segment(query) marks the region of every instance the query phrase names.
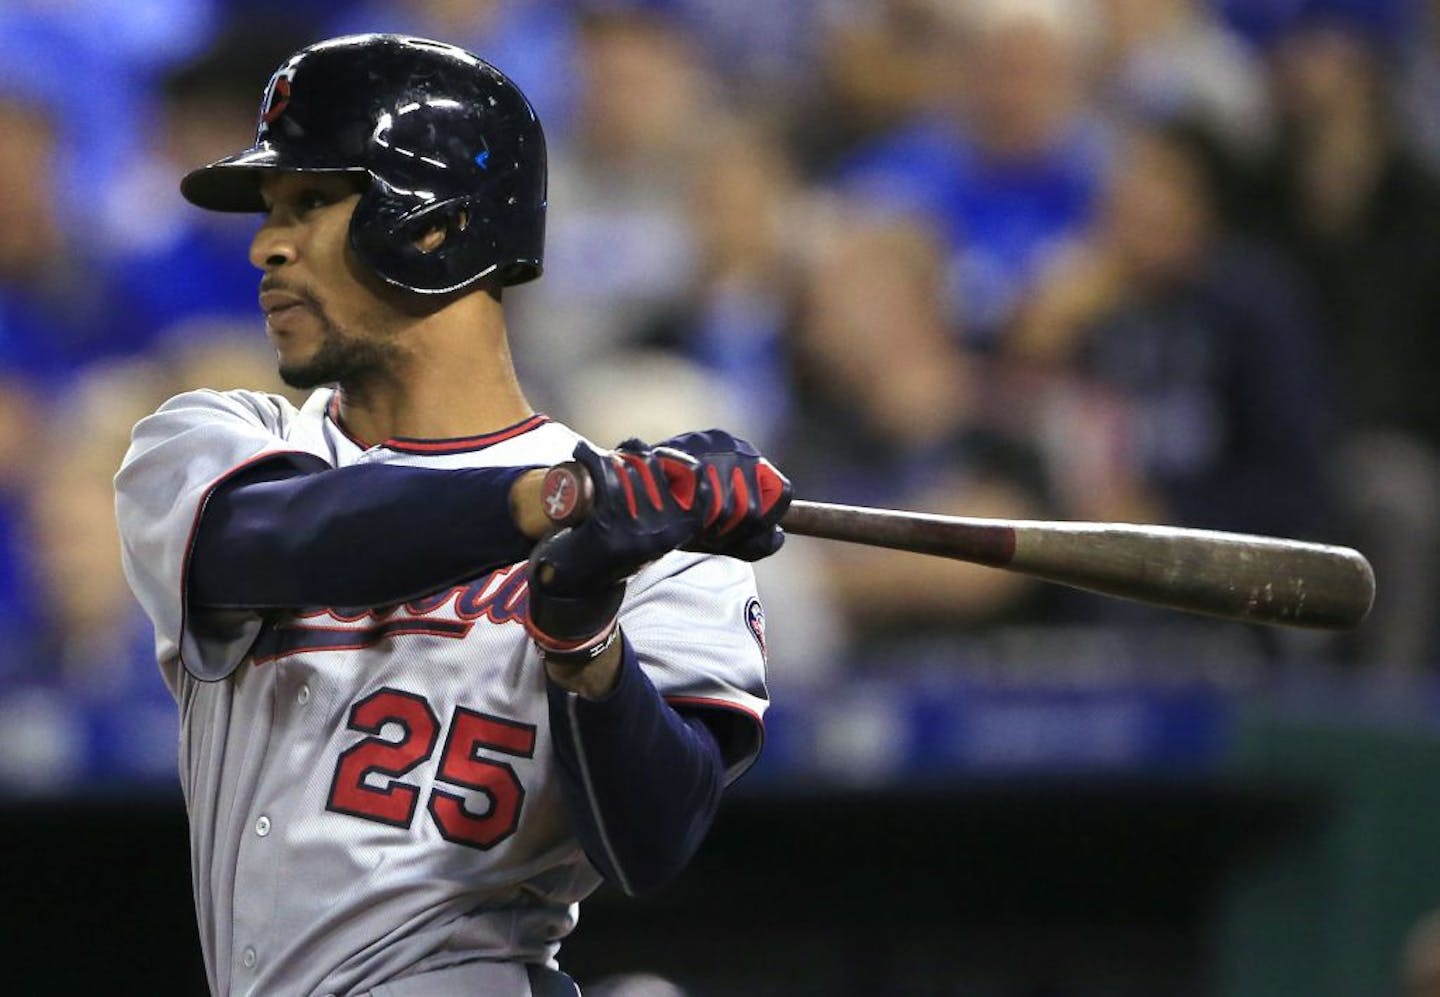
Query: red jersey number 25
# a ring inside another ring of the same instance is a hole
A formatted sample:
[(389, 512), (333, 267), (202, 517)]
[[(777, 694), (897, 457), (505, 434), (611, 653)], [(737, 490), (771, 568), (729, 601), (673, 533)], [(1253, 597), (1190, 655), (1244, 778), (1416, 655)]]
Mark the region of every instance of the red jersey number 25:
[[(427, 809), (440, 834), (449, 841), (483, 850), (493, 847), (515, 833), (526, 791), (512, 766), (496, 756), (533, 758), (536, 740), (536, 727), (457, 706), (451, 717)], [(399, 827), (411, 827), (422, 789), (403, 778), (432, 757), (440, 740), (441, 724), (429, 703), (417, 694), (385, 687), (356, 702), (349, 711), (348, 728), (368, 735), (339, 754), (326, 806), (327, 810)], [(490, 803), (483, 813), (472, 812), (467, 804), (471, 797), (444, 789), (442, 785), (481, 793)], [(386, 727), (392, 725), (402, 732), (398, 740), (382, 736)]]

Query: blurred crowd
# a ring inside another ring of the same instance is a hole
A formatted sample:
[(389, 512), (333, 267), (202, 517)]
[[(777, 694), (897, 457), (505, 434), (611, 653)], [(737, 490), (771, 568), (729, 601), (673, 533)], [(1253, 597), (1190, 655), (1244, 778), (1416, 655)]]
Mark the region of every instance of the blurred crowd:
[[(153, 771), (172, 764), (173, 710), (151, 661), (150, 633), (119, 573), (110, 484), (134, 421), (172, 393), (192, 387), (281, 389), (265, 342), (246, 247), (258, 220), (195, 211), (176, 192), (183, 171), (249, 144), (263, 83), (288, 52), (328, 34), (397, 30), (457, 42), (499, 65), (531, 96), (546, 126), (552, 160), (546, 277), (507, 294), (515, 352), (534, 405), (604, 443), (718, 423), (758, 442), (809, 498), (979, 516), (1152, 522), (1357, 544), (1374, 561), (1381, 588), (1371, 622), (1353, 635), (1324, 636), (1203, 623), (955, 563), (800, 540), (762, 567), (776, 686), (819, 681), (848, 671), (1083, 659), (1320, 659), (1358, 668), (1419, 672), (1440, 660), (1434, 610), (1440, 578), (1440, 101), (1440, 4), (1414, 0), (219, 0), (10, 0), (0, 10), (0, 691), (0, 782), (40, 771)], [(57, 735), (56, 711), (78, 705), (84, 730)]]

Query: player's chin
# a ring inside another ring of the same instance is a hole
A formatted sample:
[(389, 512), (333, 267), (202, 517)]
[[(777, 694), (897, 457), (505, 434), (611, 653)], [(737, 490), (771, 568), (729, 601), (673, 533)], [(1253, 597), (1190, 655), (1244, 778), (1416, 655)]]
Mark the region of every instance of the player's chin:
[(307, 390), (334, 382), (337, 378), (327, 369), (313, 363), (295, 362), (287, 363), (282, 357), (277, 369), (279, 377), (287, 386), (298, 389)]
[(284, 383), (295, 388), (312, 388), (328, 382), (328, 366), (321, 361), (318, 343), (301, 344), (292, 337), (279, 337), (278, 341), (272, 336), (276, 351), (278, 374)]
[(283, 375), (288, 370), (298, 371), (308, 366), (323, 345), (323, 337), (318, 329), (308, 328), (297, 322), (276, 323), (266, 320), (266, 336), (275, 351), (278, 365)]
[(282, 373), (287, 370), (302, 368), (307, 365), (316, 351), (316, 344), (300, 344), (291, 337), (279, 336), (270, 336), (270, 343), (273, 348), (277, 365)]

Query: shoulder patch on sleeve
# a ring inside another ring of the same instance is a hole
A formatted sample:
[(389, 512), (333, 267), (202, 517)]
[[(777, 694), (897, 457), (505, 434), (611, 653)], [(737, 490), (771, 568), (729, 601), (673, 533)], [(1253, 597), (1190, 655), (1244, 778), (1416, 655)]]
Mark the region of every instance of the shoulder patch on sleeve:
[(763, 659), (768, 662), (768, 649), (766, 641), (764, 609), (758, 598), (752, 596), (745, 605), (744, 610), (745, 622), (761, 651)]

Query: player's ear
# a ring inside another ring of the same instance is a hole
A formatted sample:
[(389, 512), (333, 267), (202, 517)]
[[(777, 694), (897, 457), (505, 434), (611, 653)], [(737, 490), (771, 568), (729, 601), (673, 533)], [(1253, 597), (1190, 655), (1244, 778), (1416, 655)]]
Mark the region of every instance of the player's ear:
[(429, 254), (439, 249), (445, 242), (452, 230), (457, 234), (464, 232), (468, 227), (468, 212), (462, 209), (454, 215), (453, 219), (432, 226), (414, 241), (414, 247), (422, 253)]
[(446, 235), (446, 229), (442, 226), (433, 226), (413, 242), (415, 246), (422, 253), (432, 253), (443, 245)]

